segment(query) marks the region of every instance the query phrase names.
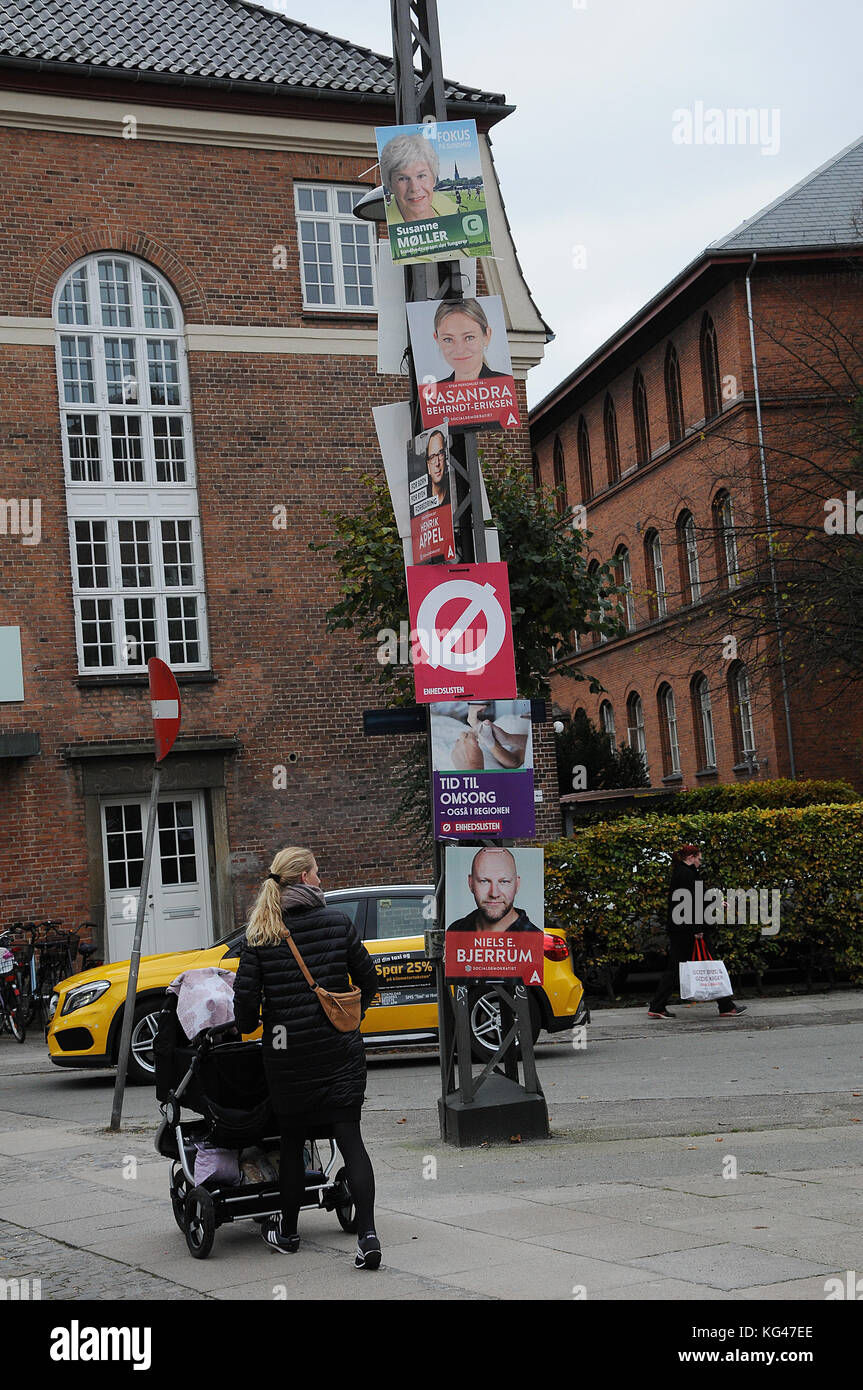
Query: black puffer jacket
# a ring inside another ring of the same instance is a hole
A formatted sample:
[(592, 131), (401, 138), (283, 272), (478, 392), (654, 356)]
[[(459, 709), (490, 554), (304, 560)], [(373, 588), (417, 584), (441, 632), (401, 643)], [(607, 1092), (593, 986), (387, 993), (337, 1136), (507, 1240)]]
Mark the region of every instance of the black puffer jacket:
[[(318, 1125), (350, 1117), (343, 1112), (359, 1109), (364, 1099), (366, 1072), (364, 1046), (359, 1033), (340, 1033), (331, 1022), (305, 979), (287, 943), (270, 946), (244, 946), (235, 981), (235, 1019), (240, 1032), (249, 1033), (257, 1029), (259, 1009), (263, 1020), (263, 1060), (274, 1110), (281, 1120), (313, 1117)], [(334, 992), (345, 992), (353, 982), (361, 989), (363, 1014), (380, 985), (377, 972), (349, 917), (334, 907), (316, 906), (309, 909), (293, 909), (283, 915), (314, 982)]]

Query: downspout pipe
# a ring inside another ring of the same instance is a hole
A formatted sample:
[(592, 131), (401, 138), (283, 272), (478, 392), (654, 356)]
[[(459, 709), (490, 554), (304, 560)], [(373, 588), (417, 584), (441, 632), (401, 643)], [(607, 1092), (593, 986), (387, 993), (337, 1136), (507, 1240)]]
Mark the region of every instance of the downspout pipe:
[(751, 357), (762, 490), (768, 543), (768, 552), (775, 625), (778, 645), (780, 674), (791, 779), (796, 779), (796, 766), (788, 689), (784, 641), (781, 623), (778, 587), (776, 572), (774, 539), (772, 525), (763, 431), (763, 425), (758, 375), (750, 278), (757, 262), (757, 253), (753, 253), (752, 260), (745, 276), (745, 281)]

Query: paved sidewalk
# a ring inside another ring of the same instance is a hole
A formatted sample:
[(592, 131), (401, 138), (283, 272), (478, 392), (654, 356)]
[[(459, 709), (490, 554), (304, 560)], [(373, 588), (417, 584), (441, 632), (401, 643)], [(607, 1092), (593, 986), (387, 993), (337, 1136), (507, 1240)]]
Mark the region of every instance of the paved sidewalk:
[[(342, 1232), (332, 1213), (301, 1214), (302, 1252), (290, 1259), (267, 1252), (250, 1222), (221, 1228), (208, 1260), (192, 1260), (172, 1215), (167, 1193), (170, 1166), (151, 1147), (156, 1123), (132, 1122), (117, 1137), (101, 1129), (0, 1110), (0, 1278), (41, 1278), (41, 1299), (349, 1299), (744, 1300), (825, 1300), (825, 1280), (860, 1268), (863, 1245), (863, 1099), (849, 1092), (846, 1110), (756, 1124), (731, 1132), (678, 1122), (678, 1132), (610, 1137), (608, 1129), (576, 1123), (577, 1107), (550, 1105), (554, 1134), (552, 1140), (459, 1151), (440, 1143), (434, 1107), (369, 1109), (366, 1131), (376, 1168), (384, 1265), (375, 1276), (353, 1269), (354, 1238)], [(863, 1022), (863, 995), (848, 991), (837, 995), (752, 1002), (749, 1031), (826, 1025), (856, 1039), (848, 1026)], [(596, 1011), (590, 1037), (610, 1042), (644, 1034), (644, 1020), (630, 1008)], [(679, 1027), (716, 1028), (715, 1021), (692, 1014)], [(425, 1086), (433, 1093), (437, 1072), (430, 1067)]]

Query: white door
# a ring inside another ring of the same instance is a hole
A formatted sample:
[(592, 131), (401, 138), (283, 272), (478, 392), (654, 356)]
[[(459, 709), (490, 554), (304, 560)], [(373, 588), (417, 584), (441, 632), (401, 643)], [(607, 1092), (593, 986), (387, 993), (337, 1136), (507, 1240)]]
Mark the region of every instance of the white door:
[[(209, 945), (212, 940), (207, 874), (205, 824), (202, 793), (169, 794), (159, 798), (152, 862), (150, 871), (141, 952), (145, 955), (187, 950)], [(103, 849), (106, 883), (108, 960), (126, 960), (131, 955), (141, 878), (149, 797), (105, 799), (102, 806)]]

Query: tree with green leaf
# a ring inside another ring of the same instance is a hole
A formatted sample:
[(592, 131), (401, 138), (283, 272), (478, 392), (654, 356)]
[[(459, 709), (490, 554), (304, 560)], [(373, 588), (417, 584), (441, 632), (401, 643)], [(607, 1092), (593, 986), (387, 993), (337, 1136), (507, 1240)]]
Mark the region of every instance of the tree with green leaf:
[[(499, 533), (501, 559), (508, 563), (517, 682), (521, 698), (549, 698), (554, 672), (580, 681), (586, 678), (572, 667), (556, 665), (576, 653), (575, 636), (597, 633), (612, 639), (625, 631), (621, 592), (610, 560), (589, 572), (586, 552), (591, 533), (578, 529), (569, 508), (558, 509), (558, 493), (534, 492), (529, 476), (513, 462), (485, 458), (486, 485), (493, 521)], [(387, 634), (399, 635), (400, 624), (409, 620), (403, 551), (386, 482), (367, 473), (359, 481), (366, 494), (365, 506), (355, 513), (328, 513), (333, 532), (332, 541), (311, 545), (315, 550), (329, 550), (339, 581), (341, 597), (326, 613), (327, 632), (351, 631), (368, 650), (376, 651), (375, 673), (391, 705), (411, 705), (415, 697), (412, 666), (388, 659)], [(396, 821), (412, 835), (428, 836), (431, 823), (425, 741), (416, 739), (400, 759), (396, 771), (402, 794)], [(370, 675), (369, 660), (356, 660), (353, 670)], [(603, 688), (591, 678), (591, 691)]]
[(583, 710), (578, 710), (569, 723), (556, 738), (557, 771), (560, 795), (573, 793), (573, 768), (584, 768), (585, 780), (581, 789), (588, 791), (650, 786), (641, 754), (624, 742), (616, 749), (610, 735), (596, 727)]

